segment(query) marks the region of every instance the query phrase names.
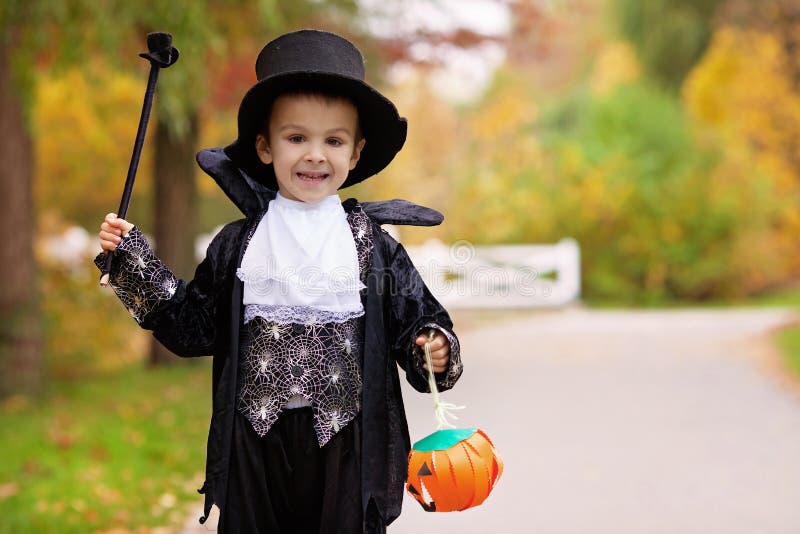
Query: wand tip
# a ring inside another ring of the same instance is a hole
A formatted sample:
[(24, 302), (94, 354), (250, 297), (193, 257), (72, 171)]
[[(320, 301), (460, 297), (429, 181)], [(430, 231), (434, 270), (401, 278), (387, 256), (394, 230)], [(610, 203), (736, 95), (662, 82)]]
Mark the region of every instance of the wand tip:
[(154, 32), (148, 34), (147, 38), (148, 52), (139, 54), (139, 56), (147, 59), (160, 68), (165, 68), (170, 66), (178, 60), (179, 54), (178, 49), (172, 46), (172, 35), (165, 32)]
[(166, 32), (152, 32), (147, 35), (147, 44), (150, 52), (157, 52), (172, 46), (172, 35)]

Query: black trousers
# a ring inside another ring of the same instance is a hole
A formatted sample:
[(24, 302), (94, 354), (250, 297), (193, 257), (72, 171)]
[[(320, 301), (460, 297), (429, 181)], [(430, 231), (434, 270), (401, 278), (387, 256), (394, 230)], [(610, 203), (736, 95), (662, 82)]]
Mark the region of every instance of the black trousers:
[(236, 410), (227, 499), (225, 508), (221, 511), (218, 532), (224, 534), (342, 534), (384, 533), (386, 529), (378, 517), (369, 517), (365, 528), (361, 508), (360, 457), (361, 438), (360, 431), (360, 415), (337, 433), (324, 447), (320, 448), (313, 427), (313, 414), (310, 407), (285, 410), (267, 434), (262, 438), (256, 433), (247, 419)]

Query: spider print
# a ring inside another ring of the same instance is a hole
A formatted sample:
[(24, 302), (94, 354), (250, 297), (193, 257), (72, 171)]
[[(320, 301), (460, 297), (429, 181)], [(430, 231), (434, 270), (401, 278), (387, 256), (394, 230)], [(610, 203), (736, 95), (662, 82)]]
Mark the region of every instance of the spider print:
[(326, 390), (330, 392), (337, 391), (347, 385), (346, 380), (349, 375), (343, 362), (339, 360), (334, 360), (328, 364), (327, 373), (324, 377), (327, 381)]
[[(245, 336), (249, 341), (245, 344), (240, 363), (237, 407), (248, 419), (257, 433), (262, 436), (266, 434), (277, 419), (288, 399), (299, 394), (309, 401), (315, 414), (314, 426), (320, 447), (349, 423), (360, 411), (360, 398), (362, 385), (360, 364), (364, 316), (332, 319), (319, 311), (301, 307), (259, 307), (253, 305), (245, 307)], [(367, 217), (361, 212), (354, 211), (348, 217), (356, 244), (362, 284), (369, 270), (372, 246)], [(266, 406), (261, 400), (267, 391), (274, 402)], [(269, 364), (264, 366), (264, 357), (270, 355)]]
[(285, 334), (289, 329), (288, 325), (281, 325), (277, 323), (273, 323), (269, 328), (269, 334), (276, 340), (280, 338), (281, 334)]
[[(141, 324), (144, 319), (162, 301), (170, 299), (177, 291), (178, 281), (168, 268), (154, 255), (147, 241), (138, 227), (134, 227), (122, 240), (117, 249), (121, 257), (112, 263), (111, 287), (136, 321)], [(95, 259), (96, 263), (105, 261), (105, 256), (101, 255)]]
[(163, 283), (163, 288), (170, 296), (170, 297), (174, 295), (177, 290), (177, 280), (173, 277), (167, 277)]
[(272, 403), (272, 399), (264, 395), (260, 400), (260, 406), (259, 415), (262, 420), (266, 419), (268, 408)]
[(131, 256), (131, 261), (135, 268), (138, 272), (143, 279), (144, 277), (144, 271), (146, 270), (147, 266), (144, 259), (138, 255)]
[(326, 376), (329, 380), (331, 384), (336, 385), (341, 377), (342, 374), (340, 368), (336, 367), (327, 375)]
[(327, 424), (334, 432), (338, 432), (340, 430), (342, 422), (342, 418), (341, 413), (337, 410), (333, 410), (328, 413)]
[(351, 354), (356, 350), (357, 342), (357, 330), (351, 323), (343, 323), (345, 324), (335, 326), (334, 329), (336, 346), (347, 355)]
[(269, 368), (273, 361), (273, 358), (271, 353), (268, 352), (260, 357), (258, 361), (258, 368), (261, 374), (266, 374)]

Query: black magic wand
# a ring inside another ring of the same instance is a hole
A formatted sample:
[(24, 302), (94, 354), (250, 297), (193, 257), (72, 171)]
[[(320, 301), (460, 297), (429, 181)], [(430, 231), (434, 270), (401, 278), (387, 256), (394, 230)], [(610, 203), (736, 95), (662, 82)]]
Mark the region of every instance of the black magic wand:
[[(121, 218), (125, 217), (129, 204), (149, 119), (158, 76), (160, 69), (169, 67), (178, 60), (179, 52), (172, 44), (172, 35), (164, 32), (154, 32), (147, 35), (148, 52), (139, 54), (139, 56), (150, 61), (151, 67), (133, 151), (117, 216)], [(108, 285), (113, 256), (113, 251), (107, 251), (105, 263), (99, 285), (104, 286)]]

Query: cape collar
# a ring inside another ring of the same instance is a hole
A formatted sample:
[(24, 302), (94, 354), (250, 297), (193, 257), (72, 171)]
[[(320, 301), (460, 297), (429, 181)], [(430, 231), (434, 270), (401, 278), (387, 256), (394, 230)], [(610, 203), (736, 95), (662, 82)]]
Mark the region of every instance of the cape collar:
[[(221, 189), (246, 217), (257, 217), (263, 213), (270, 201), (275, 198), (276, 193), (253, 179), (241, 170), (224, 152), (222, 148), (212, 148), (199, 151), (196, 159), (202, 170), (212, 177)], [(440, 212), (405, 200), (395, 199), (386, 201), (364, 202), (360, 204), (365, 213), (378, 224), (412, 225), (417, 226), (435, 226), (440, 224), (444, 217)], [(346, 212), (351, 212), (359, 203), (351, 197), (341, 203)]]

